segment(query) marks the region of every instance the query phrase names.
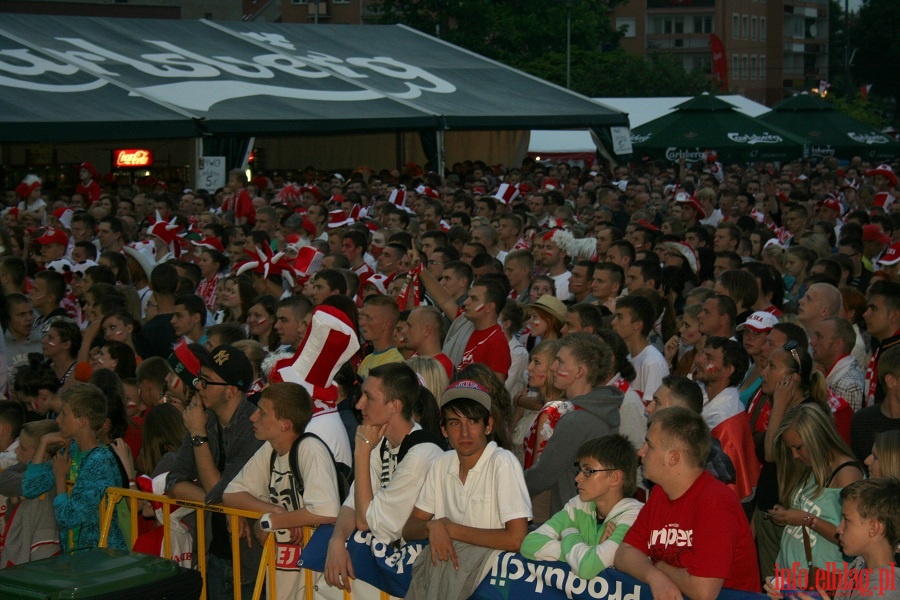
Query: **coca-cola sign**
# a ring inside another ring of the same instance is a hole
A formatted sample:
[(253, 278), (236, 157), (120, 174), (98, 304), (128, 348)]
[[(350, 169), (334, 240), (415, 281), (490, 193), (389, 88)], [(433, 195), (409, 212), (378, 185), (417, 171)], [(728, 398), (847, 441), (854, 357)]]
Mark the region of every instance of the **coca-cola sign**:
[(114, 159), (113, 163), (116, 168), (129, 168), (148, 167), (153, 165), (154, 161), (153, 151), (148, 149), (114, 149)]

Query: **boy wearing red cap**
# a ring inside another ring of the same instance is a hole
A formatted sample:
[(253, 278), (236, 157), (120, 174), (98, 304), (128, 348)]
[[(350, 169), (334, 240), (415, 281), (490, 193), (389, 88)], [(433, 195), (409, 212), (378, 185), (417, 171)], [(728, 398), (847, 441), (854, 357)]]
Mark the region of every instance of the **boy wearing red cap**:
[(68, 246), (69, 239), (65, 232), (61, 229), (47, 228), (42, 236), (35, 239), (34, 242), (40, 245), (40, 252), (41, 262), (46, 265), (54, 261), (62, 260), (66, 260), (66, 253)]
[(95, 202), (99, 200), (101, 195), (101, 189), (98, 181), (100, 177), (99, 173), (95, 167), (89, 162), (82, 162), (79, 168), (79, 177), (80, 181), (76, 188), (75, 193), (83, 195), (87, 201), (87, 207), (89, 207)]

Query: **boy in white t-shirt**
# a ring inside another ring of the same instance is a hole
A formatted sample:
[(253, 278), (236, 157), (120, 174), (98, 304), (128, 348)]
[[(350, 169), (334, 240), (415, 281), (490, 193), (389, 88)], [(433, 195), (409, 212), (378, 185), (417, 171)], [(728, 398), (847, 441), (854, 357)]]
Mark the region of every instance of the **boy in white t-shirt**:
[(297, 541), (301, 526), (312, 526), (334, 522), (341, 507), (334, 459), (326, 443), (314, 435), (307, 436), (296, 445), (296, 467), (301, 480), (296, 479), (290, 454), (297, 439), (301, 437), (312, 415), (312, 402), (304, 387), (295, 383), (274, 383), (262, 391), (257, 410), (250, 416), (256, 438), (265, 442), (228, 485), (223, 495), (225, 506), (265, 513), (252, 528), (261, 545), (270, 532), (275, 532), (277, 545), (276, 560), (276, 587), (279, 600), (299, 598), (304, 587), (304, 579), (297, 564), (301, 548)]
[(494, 426), (491, 416), (491, 398), (484, 387), (472, 380), (462, 380), (451, 385), (441, 396), (442, 429), (454, 449), (443, 454), (429, 471), (413, 511), (403, 530), (403, 537), (408, 540), (429, 539), (429, 551), (421, 553), (414, 566), (411, 584), (406, 599), (422, 598), (447, 600), (468, 598), (480, 582), (500, 551), (516, 552), (527, 532), (527, 523), (532, 517), (531, 504), (520, 465), (514, 455), (487, 440)]
[(648, 337), (655, 323), (656, 315), (650, 300), (639, 296), (625, 296), (617, 300), (615, 314), (611, 323), (612, 329), (622, 337), (627, 347), (637, 375), (632, 385), (646, 405), (653, 399), (653, 395), (662, 382), (663, 377), (669, 374), (669, 368), (664, 356), (653, 346), (649, 344)]

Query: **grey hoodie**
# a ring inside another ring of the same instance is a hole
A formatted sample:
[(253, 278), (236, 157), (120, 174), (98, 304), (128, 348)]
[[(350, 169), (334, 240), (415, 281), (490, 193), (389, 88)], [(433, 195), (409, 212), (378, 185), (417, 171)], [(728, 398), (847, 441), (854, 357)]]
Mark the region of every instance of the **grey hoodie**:
[(619, 408), (625, 395), (617, 387), (605, 386), (572, 399), (573, 404), (581, 409), (568, 412), (560, 418), (538, 461), (525, 472), (525, 479), (530, 495), (534, 496), (546, 490), (551, 490), (550, 514), (554, 514), (563, 508), (568, 500), (578, 494), (575, 482), (575, 474), (573, 466), (578, 448), (587, 441), (610, 434), (618, 433), (620, 423)]

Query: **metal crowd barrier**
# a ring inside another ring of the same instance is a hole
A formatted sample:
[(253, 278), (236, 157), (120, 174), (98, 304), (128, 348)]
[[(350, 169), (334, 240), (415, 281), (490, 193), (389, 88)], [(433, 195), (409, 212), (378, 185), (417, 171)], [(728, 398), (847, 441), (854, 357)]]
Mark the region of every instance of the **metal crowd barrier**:
[[(239, 549), (240, 543), (238, 519), (242, 517), (256, 521), (263, 513), (177, 499), (136, 490), (109, 487), (100, 508), (100, 536), (99, 547), (106, 548), (112, 521), (116, 515), (115, 507), (122, 500), (127, 500), (130, 514), (131, 530), (128, 546), (132, 548), (138, 534), (138, 516), (140, 512), (140, 501), (156, 502), (162, 504), (163, 518), (163, 537), (162, 556), (171, 557), (171, 545), (170, 516), (173, 506), (191, 508), (196, 510), (196, 563), (203, 579), (203, 589), (199, 600), (206, 600), (206, 556), (204, 551), (206, 536), (205, 515), (206, 511), (224, 514), (228, 520), (231, 536), (234, 588), (239, 591), (241, 583)], [(275, 536), (271, 532), (265, 540), (261, 562), (258, 568), (252, 600), (260, 600), (263, 586), (268, 576), (267, 593), (269, 600), (276, 600), (275, 569)], [(305, 582), (305, 600), (315, 600), (314, 572), (307, 569), (301, 569)], [(304, 548), (313, 534), (315, 527), (302, 527)], [(352, 600), (352, 592), (343, 591), (344, 600)], [(381, 591), (381, 600), (388, 600), (391, 596)]]

